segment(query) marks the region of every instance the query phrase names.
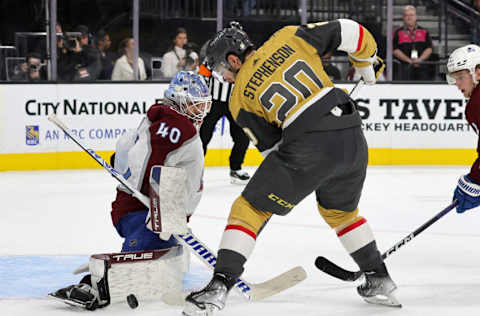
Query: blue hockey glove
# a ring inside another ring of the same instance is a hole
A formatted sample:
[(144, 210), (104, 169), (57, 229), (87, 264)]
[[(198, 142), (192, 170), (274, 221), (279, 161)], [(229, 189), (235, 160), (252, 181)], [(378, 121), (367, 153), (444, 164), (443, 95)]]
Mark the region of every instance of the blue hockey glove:
[(464, 175), (458, 179), (458, 184), (455, 190), (453, 199), (458, 199), (458, 205), (456, 208), (457, 213), (462, 213), (468, 210), (476, 207), (480, 205), (480, 184), (476, 183), (470, 176)]

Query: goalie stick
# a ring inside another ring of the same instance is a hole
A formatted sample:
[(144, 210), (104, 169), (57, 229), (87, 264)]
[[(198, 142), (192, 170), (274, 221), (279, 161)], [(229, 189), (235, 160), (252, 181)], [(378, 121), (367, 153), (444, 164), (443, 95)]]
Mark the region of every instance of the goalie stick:
[[(352, 271), (346, 270), (337, 265), (326, 258), (322, 256), (318, 256), (315, 261), (315, 266), (322, 271), (336, 278), (340, 279), (344, 281), (355, 281), (363, 275), (363, 271)], [(458, 205), (458, 201), (454, 200), (451, 204), (437, 214), (421, 226), (401, 240), (385, 252), (382, 255), (382, 259), (385, 259), (409, 242), (453, 209)]]
[[(261, 283), (250, 283), (239, 277), (234, 287), (250, 301), (257, 301), (269, 297), (294, 286), (306, 278), (306, 272), (301, 266), (297, 266), (271, 279)], [(133, 187), (112, 167), (100, 156), (93, 150), (84, 146), (78, 138), (70, 131), (68, 127), (53, 114), (47, 118), (53, 123), (61, 129), (80, 147), (86, 152), (127, 189), (132, 195), (138, 199), (148, 208), (150, 208), (150, 198), (141, 193)], [(213, 270), (217, 259), (215, 254), (190, 231), (184, 234), (173, 235), (179, 242), (187, 247), (198, 258), (206, 265)]]

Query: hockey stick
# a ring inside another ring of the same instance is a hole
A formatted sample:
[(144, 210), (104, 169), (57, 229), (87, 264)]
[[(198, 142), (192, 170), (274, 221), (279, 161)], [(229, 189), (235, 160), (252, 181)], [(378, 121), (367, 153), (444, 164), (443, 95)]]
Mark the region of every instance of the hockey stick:
[[(298, 266), (285, 272), (274, 278), (261, 283), (256, 284), (247, 282), (240, 277), (234, 287), (250, 301), (256, 301), (273, 295), (294, 286), (306, 278), (306, 272), (302, 267)], [(47, 118), (53, 123), (63, 130), (65, 134), (69, 136), (73, 141), (94, 159), (117, 180), (148, 208), (150, 208), (150, 198), (141, 193), (129, 184), (121, 175), (93, 150), (85, 147), (81, 142), (69, 129), (69, 128), (53, 114)], [(213, 270), (217, 259), (215, 253), (208, 248), (204, 243), (194, 236), (192, 232), (188, 232), (184, 234), (173, 235), (180, 243), (184, 245), (200, 259), (205, 264)]]
[(358, 80), (352, 89), (349, 93), (350, 98), (354, 98), (356, 93), (357, 93), (364, 84), (364, 83), (363, 79), (359, 79), (361, 80)]
[[(349, 271), (344, 269), (322, 256), (318, 256), (315, 261), (315, 266), (322, 271), (336, 278), (340, 279), (344, 281), (355, 281), (361, 277), (363, 273), (362, 271)], [(385, 259), (409, 242), (453, 209), (458, 205), (458, 200), (454, 200), (451, 204), (437, 214), (421, 226), (401, 240), (385, 252), (382, 255), (382, 259)]]

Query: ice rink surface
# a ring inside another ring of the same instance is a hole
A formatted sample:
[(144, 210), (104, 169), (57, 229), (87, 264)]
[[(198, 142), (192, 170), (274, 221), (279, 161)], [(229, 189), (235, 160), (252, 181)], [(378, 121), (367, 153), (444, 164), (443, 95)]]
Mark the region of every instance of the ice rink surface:
[[(261, 282), (300, 264), (306, 269), (308, 276), (302, 283), (284, 292), (260, 302), (249, 303), (232, 290), (226, 308), (219, 315), (240, 316), (251, 315), (300, 316), (343, 315), (347, 316), (380, 315), (419, 315), (480, 315), (480, 209), (472, 210), (460, 215), (452, 211), (407, 245), (387, 259), (387, 265), (399, 288), (397, 296), (403, 305), (402, 310), (366, 304), (356, 293), (355, 285), (336, 280), (316, 269), (313, 264), (316, 257), (322, 255), (349, 269), (357, 268), (343, 248), (333, 232), (318, 214), (314, 197), (310, 195), (286, 217), (274, 217), (258, 238), (256, 248), (246, 266), (244, 278), (253, 283)], [(71, 273), (78, 265), (87, 261), (90, 254), (118, 251), (122, 242), (111, 225), (110, 204), (114, 197), (116, 182), (104, 170), (77, 170), (71, 171), (0, 172), (1, 211), (0, 230), (0, 315), (94, 315), (90, 312), (71, 308), (63, 304), (46, 298), (47, 293), (78, 281)], [(360, 207), (360, 214), (367, 218), (376, 235), (379, 248), (384, 251), (421, 225), (449, 204), (459, 175), (469, 172), (467, 167), (422, 167), (369, 167)], [(230, 185), (227, 167), (209, 167), (205, 172), (203, 198), (191, 222), (194, 233), (213, 249), (217, 248), (232, 203), (242, 190), (242, 186)], [(126, 303), (120, 303), (92, 312), (97, 315), (181, 315), (181, 307), (166, 305), (160, 302), (141, 302), (137, 309), (131, 310)], [(191, 265), (191, 272), (183, 282), (186, 290), (199, 287), (209, 280), (210, 272), (195, 258)], [(255, 168), (246, 168), (252, 173)]]

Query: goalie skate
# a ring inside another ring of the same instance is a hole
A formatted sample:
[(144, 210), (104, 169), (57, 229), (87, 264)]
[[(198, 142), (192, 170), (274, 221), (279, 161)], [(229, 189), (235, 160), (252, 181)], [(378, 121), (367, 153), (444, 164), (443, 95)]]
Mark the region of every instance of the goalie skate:
[(381, 272), (375, 271), (365, 272), (363, 277), (364, 281), (361, 285), (357, 287), (357, 291), (360, 296), (367, 302), (373, 304), (382, 305), (392, 307), (403, 307), (397, 299), (396, 300), (395, 294), (397, 287), (386, 271), (386, 268), (383, 267)]
[(98, 307), (103, 307), (98, 304), (97, 294), (93, 288), (90, 285), (81, 283), (80, 284), (72, 285), (65, 288), (60, 289), (53, 293), (47, 294), (52, 298), (67, 304), (68, 305), (78, 307), (82, 307), (88, 310), (94, 310)]

